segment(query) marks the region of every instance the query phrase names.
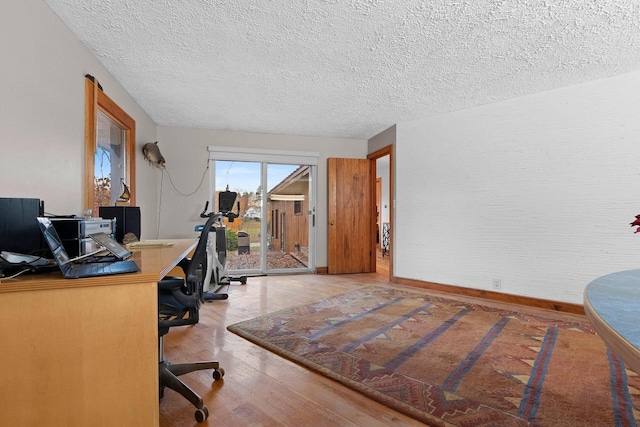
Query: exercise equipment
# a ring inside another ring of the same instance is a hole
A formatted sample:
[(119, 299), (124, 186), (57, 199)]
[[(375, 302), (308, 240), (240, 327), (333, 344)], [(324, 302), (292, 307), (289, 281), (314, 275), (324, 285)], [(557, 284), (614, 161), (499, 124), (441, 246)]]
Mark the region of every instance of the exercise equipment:
[(195, 226), (195, 230), (202, 233), (209, 232), (206, 261), (203, 266), (204, 278), (204, 297), (205, 301), (221, 300), (228, 298), (228, 294), (219, 292), (226, 286), (230, 286), (232, 282), (238, 282), (244, 285), (247, 281), (247, 275), (237, 276), (233, 276), (229, 275), (226, 267), (227, 254), (226, 228), (223, 221), (226, 217), (230, 223), (239, 217), (240, 206), (237, 202), (237, 212), (232, 211), (237, 197), (237, 193), (226, 190), (219, 193), (218, 202), (218, 212), (207, 213), (209, 202), (205, 202), (205, 207), (200, 216), (203, 218), (215, 217), (209, 230), (204, 230), (204, 225)]

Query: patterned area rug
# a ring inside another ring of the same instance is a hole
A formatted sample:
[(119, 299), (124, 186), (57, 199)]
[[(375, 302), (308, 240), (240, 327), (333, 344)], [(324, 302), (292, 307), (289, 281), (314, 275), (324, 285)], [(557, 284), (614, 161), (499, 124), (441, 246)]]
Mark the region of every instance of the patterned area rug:
[(357, 390), (374, 399), (430, 425), (443, 426), (634, 426), (640, 413), (636, 412), (640, 403), (640, 379), (636, 373), (626, 369), (622, 361), (609, 351), (584, 317), (555, 315), (551, 312), (534, 315), (440, 297), (425, 291), (368, 286), (301, 306), (284, 310), (229, 326), (229, 330), (273, 352), (306, 366)]

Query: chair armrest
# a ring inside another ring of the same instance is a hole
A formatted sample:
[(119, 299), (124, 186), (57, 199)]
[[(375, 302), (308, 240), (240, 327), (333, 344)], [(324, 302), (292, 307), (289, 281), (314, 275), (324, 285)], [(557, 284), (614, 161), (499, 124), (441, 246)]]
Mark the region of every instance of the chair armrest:
[(184, 278), (177, 276), (166, 276), (158, 282), (158, 291), (171, 291), (182, 288), (185, 283)]
[(167, 295), (170, 294), (181, 306), (193, 308), (198, 306), (199, 300), (196, 295), (185, 294), (184, 291), (185, 282), (183, 278), (178, 276), (167, 276), (158, 282), (158, 293)]
[(191, 262), (191, 258), (184, 258), (176, 265), (179, 267), (181, 267), (185, 275), (187, 274), (187, 271)]

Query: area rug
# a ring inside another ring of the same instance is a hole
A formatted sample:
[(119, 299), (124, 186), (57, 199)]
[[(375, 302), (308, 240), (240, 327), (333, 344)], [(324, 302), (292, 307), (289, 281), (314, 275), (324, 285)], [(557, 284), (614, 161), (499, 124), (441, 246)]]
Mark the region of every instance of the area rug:
[(556, 315), (552, 312), (520, 312), (438, 296), (426, 291), (376, 286), (367, 286), (301, 306), (280, 311), (229, 326), (229, 330), (273, 352), (334, 379), (386, 405), (433, 426), (635, 426), (640, 402), (640, 378), (607, 348), (584, 317)]

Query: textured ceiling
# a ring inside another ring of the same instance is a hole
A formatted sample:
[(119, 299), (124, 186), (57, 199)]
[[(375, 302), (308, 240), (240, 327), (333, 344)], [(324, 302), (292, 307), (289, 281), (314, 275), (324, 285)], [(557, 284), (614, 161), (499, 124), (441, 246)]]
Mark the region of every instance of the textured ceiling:
[(640, 69), (640, 4), (634, 0), (431, 0), (270, 0), (44, 0), (75, 34), (88, 47), (158, 125), (210, 128), (228, 130), (366, 139), (396, 123), (629, 72)]

